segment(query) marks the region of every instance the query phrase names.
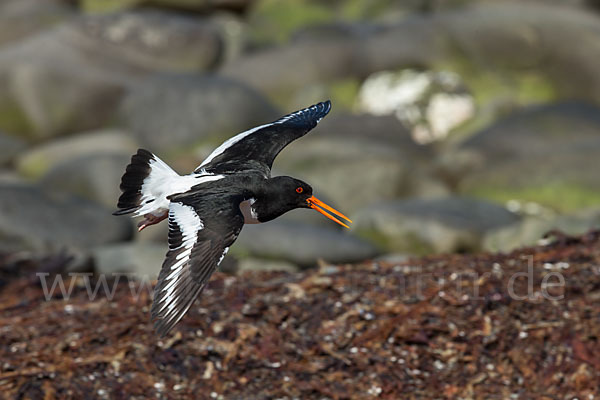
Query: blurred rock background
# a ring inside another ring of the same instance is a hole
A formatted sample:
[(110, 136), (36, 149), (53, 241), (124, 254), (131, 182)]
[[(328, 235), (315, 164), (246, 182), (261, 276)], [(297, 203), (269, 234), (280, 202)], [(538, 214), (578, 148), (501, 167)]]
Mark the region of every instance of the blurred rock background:
[(120, 176), (137, 147), (148, 148), (184, 174), (194, 169), (220, 142), (237, 133), (329, 97), (334, 108), (313, 133), (284, 150), (275, 163), (275, 174), (289, 174), (310, 182), (318, 196), (350, 215), (355, 222), (351, 231), (343, 231), (316, 213), (299, 209), (263, 226), (246, 226), (223, 267), (229, 269), (295, 269), (314, 266), (319, 258), (337, 264), (377, 257), (393, 259), (404, 255), (510, 249), (535, 243), (551, 228), (574, 234), (600, 226), (600, 73), (600, 1), (582, 0), (403, 0), (3, 0), (0, 6), (0, 252), (48, 253), (66, 251), (75, 255), (72, 268), (157, 275), (166, 247), (166, 223), (137, 234), (132, 220), (110, 216), (118, 199)]

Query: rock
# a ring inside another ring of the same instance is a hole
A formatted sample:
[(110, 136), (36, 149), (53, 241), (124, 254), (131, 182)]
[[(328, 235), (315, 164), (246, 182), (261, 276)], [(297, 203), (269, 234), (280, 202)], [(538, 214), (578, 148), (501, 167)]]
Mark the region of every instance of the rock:
[(6, 183), (15, 184), (25, 184), (26, 182), (23, 178), (16, 173), (13, 169), (4, 169), (0, 168), (0, 184), (8, 184)]
[(599, 34), (596, 28), (600, 22), (600, 17), (585, 10), (546, 4), (519, 4), (518, 8), (512, 2), (485, 2), (479, 4), (428, 14), (420, 13), (407, 16), (379, 29), (363, 30), (361, 35), (334, 36), (317, 41), (303, 41), (280, 47), (271, 46), (224, 65), (223, 73), (273, 95), (292, 92), (313, 83), (324, 83), (352, 77), (364, 77), (378, 71), (412, 67), (418, 65), (428, 69), (446, 69), (450, 67), (464, 78), (478, 100), (485, 103), (491, 98), (497, 100), (489, 91), (490, 84), (510, 98), (510, 103), (519, 104), (524, 98), (529, 102), (552, 99), (581, 98), (600, 103), (600, 79), (596, 73), (600, 49), (597, 45)]
[(276, 1), (259, 1), (252, 7), (248, 16), (248, 23), (251, 29), (250, 32), (254, 42), (259, 46), (267, 46), (276, 43), (284, 43), (288, 41), (293, 32), (305, 26), (323, 24), (333, 19), (333, 10), (326, 5), (304, 0), (298, 0), (291, 3), (284, 3)]
[(267, 46), (263, 49), (249, 54), (224, 65), (221, 71), (224, 75), (241, 80), (262, 91), (279, 97), (312, 84), (319, 83), (323, 84), (350, 78), (357, 78), (361, 79), (377, 71), (417, 65), (428, 66), (442, 56), (444, 50), (443, 41), (438, 40), (436, 29), (428, 17), (408, 17), (400, 19), (405, 23), (374, 26), (365, 23), (347, 24), (341, 27), (336, 23), (328, 29), (320, 27), (318, 34), (302, 34), (300, 39), (284, 46)]
[[(600, 34), (597, 29), (600, 19), (598, 15), (582, 8), (565, 7), (561, 4), (554, 5), (537, 3), (521, 4), (515, 8), (513, 4), (502, 2), (492, 2), (471, 7), (459, 12), (449, 12), (436, 21), (449, 37), (453, 38), (453, 45), (466, 56), (468, 63), (472, 65), (478, 60), (484, 60), (488, 71), (493, 68), (505, 84), (509, 77), (528, 76), (550, 87), (558, 99), (579, 98), (600, 103), (600, 81), (596, 73), (596, 61), (600, 55), (600, 47), (596, 45)], [(455, 61), (466, 60), (455, 53)], [(542, 44), (553, 43), (548, 47)], [(529, 74), (523, 71), (535, 71)], [(578, 45), (572, 46), (576, 40)]]
[(121, 98), (131, 85), (150, 72), (163, 71), (198, 71), (213, 67), (220, 56), (220, 39), (217, 32), (211, 26), (183, 17), (163, 13), (138, 11), (119, 14), (82, 17), (39, 34), (33, 35), (0, 51), (0, 128), (12, 133), (25, 135), (33, 139), (42, 139), (73, 132), (101, 127), (112, 121)]
[(129, 221), (111, 216), (109, 210), (88, 201), (63, 194), (48, 193), (30, 185), (1, 183), (0, 188), (0, 251), (14, 251), (25, 250), (48, 251), (72, 247), (86, 249), (106, 243), (128, 240), (132, 235), (132, 226)]
[(284, 272), (294, 273), (299, 271), (299, 268), (295, 265), (291, 263), (283, 261), (277, 260), (278, 261), (253, 258), (243, 258), (240, 260), (238, 260), (237, 273), (240, 273), (246, 271), (286, 271)]
[(132, 278), (144, 282), (148, 282), (157, 279), (166, 253), (168, 249), (167, 243), (137, 242), (123, 243), (111, 244), (95, 247), (92, 252), (96, 274), (105, 274), (109, 277), (114, 274), (131, 274)]
[(498, 251), (507, 252), (524, 247), (538, 244), (545, 234), (553, 230), (557, 230), (568, 235), (579, 235), (584, 233), (591, 229), (596, 229), (600, 228), (600, 209), (591, 209), (582, 211), (572, 215), (566, 215), (550, 217), (527, 217), (517, 223), (507, 226), (486, 234), (483, 244), (483, 248), (487, 251)]
[(231, 252), (241, 258), (248, 256), (269, 259), (285, 260), (301, 266), (312, 266), (320, 258), (332, 263), (339, 263), (363, 260), (373, 257), (378, 253), (376, 248), (360, 239), (334, 229), (322, 228), (300, 223), (292, 223), (275, 220), (264, 224), (256, 225), (247, 225), (243, 228), (239, 238), (232, 247)]
[(376, 204), (365, 208), (353, 216), (354, 223), (352, 229), (356, 234), (372, 241), (388, 251), (412, 254), (447, 253), (480, 250), (484, 233), (515, 223), (520, 217), (501, 207), (479, 200), (457, 197), (443, 197), (445, 198), (401, 200)]
[(61, 22), (74, 16), (73, 10), (66, 6), (62, 0), (4, 0), (0, 5), (0, 46), (17, 40)]
[(222, 50), (222, 41), (215, 26), (211, 24), (209, 20), (187, 17), (183, 15), (156, 11), (139, 10), (126, 12), (89, 16), (81, 19), (74, 27), (80, 35), (93, 42), (98, 52), (127, 66), (145, 71), (195, 72), (212, 69), (218, 64)]
[(553, 104), (528, 107), (517, 111), (470, 138), (463, 143), (463, 148), (473, 150), (484, 154), (491, 163), (501, 162), (507, 158), (544, 157), (550, 157), (556, 154), (557, 150), (572, 147), (584, 151), (590, 148), (596, 150), (600, 145), (598, 138), (600, 134), (600, 108), (586, 103), (574, 102), (563, 102)]
[(359, 50), (356, 43), (351, 39), (330, 39), (319, 43), (310, 41), (265, 50), (240, 57), (224, 65), (220, 72), (224, 75), (244, 82), (264, 93), (275, 95), (287, 95), (291, 92), (315, 83), (324, 83), (336, 79), (359, 76), (359, 72), (355, 66), (360, 62), (359, 58), (366, 55)]
[(376, 23), (366, 22), (364, 20), (359, 22), (342, 22), (334, 21), (328, 23), (304, 26), (292, 33), (290, 40), (293, 43), (297, 43), (320, 42), (332, 39), (363, 38), (385, 31), (385, 27)]
[(466, 90), (458, 75), (447, 71), (437, 72), (429, 71), (421, 72), (409, 69), (397, 73), (393, 71), (380, 71), (368, 77), (362, 85), (358, 94), (357, 104), (360, 110), (376, 115), (395, 115), (403, 124), (411, 129), (412, 136), (416, 142), (424, 144), (445, 139), (451, 131), (463, 124), (474, 116), (475, 106), (473, 98)]
[[(372, 141), (390, 147), (403, 148), (412, 153), (414, 158), (419, 159), (426, 158), (431, 156), (431, 149), (426, 146), (418, 145), (411, 137), (410, 133), (397, 119), (390, 116), (377, 116), (366, 114), (336, 113), (334, 112), (321, 121), (316, 129), (321, 130), (321, 135), (326, 132), (326, 134), (339, 139)], [(312, 133), (297, 142), (306, 141), (319, 134)]]
[(463, 143), (461, 150), (476, 155), (480, 162), (472, 166), (458, 187), (461, 192), (503, 202), (513, 199), (536, 202), (559, 211), (569, 211), (600, 204), (600, 182), (597, 171), (590, 167), (600, 159), (600, 109), (585, 103), (564, 103), (531, 107), (517, 112), (482, 131)]
[(138, 0), (116, 1), (96, 0), (86, 0), (83, 5), (85, 11), (93, 13), (107, 13), (137, 7), (159, 7), (162, 9), (171, 9), (175, 11), (197, 12), (203, 14), (213, 12), (219, 10), (227, 10), (242, 13), (251, 5), (252, 0)]
[(116, 208), (117, 201), (121, 193), (119, 187), (120, 179), (131, 159), (130, 154), (116, 153), (103, 153), (82, 156), (57, 164), (48, 170), (41, 178), (40, 184), (48, 190), (62, 191), (81, 196), (101, 204), (109, 208)]
[(241, 56), (248, 46), (248, 33), (246, 21), (242, 16), (234, 14), (230, 12), (220, 12), (210, 16), (210, 21), (218, 30), (223, 42), (223, 50), (220, 59), (220, 64), (231, 62)]
[(121, 115), (124, 122), (134, 133), (142, 144), (156, 151), (166, 151), (184, 147), (212, 138), (215, 147), (223, 140), (248, 129), (271, 121), (279, 117), (280, 113), (273, 108), (260, 94), (235, 81), (215, 76), (205, 76), (162, 75), (149, 78), (143, 82), (125, 98), (121, 108)]
[(22, 151), (26, 146), (25, 142), (18, 138), (4, 134), (0, 131), (0, 167), (7, 164), (17, 157), (18, 153)]
[(231, 10), (242, 14), (252, 5), (253, 1), (251, 0), (143, 0), (144, 3), (156, 5), (164, 8), (183, 9), (192, 11), (203, 12), (201, 13), (213, 12), (216, 10)]
[(0, 129), (27, 137), (31, 140), (40, 140), (75, 131), (91, 129), (103, 125), (113, 117), (119, 100), (129, 84), (134, 78), (132, 74), (106, 65), (107, 61), (90, 57), (87, 53), (95, 51), (93, 46), (87, 49), (78, 48), (78, 35), (71, 26), (60, 26), (42, 34), (33, 35), (24, 40), (0, 50)]
[[(375, 2), (368, 0), (339, 1), (317, 2), (310, 0), (298, 0), (291, 2), (286, 2), (267, 0), (260, 0), (255, 2), (247, 17), (249, 32), (255, 47), (266, 47), (291, 41), (308, 40), (322, 41), (335, 37), (344, 37), (360, 35), (362, 30), (369, 30), (371, 22), (385, 20), (394, 22), (413, 11), (419, 11), (421, 1), (409, 1), (379, 0)], [(360, 20), (361, 23), (350, 23)]]
[(126, 132), (119, 130), (112, 130), (108, 129), (89, 132), (53, 141), (46, 144), (40, 145), (22, 154), (18, 157), (16, 162), (19, 173), (29, 178), (39, 178), (56, 166), (71, 161), (100, 154), (106, 154), (128, 156), (135, 153), (138, 147), (135, 140), (131, 139)]
[(427, 160), (430, 150), (413, 142), (408, 132), (394, 116), (380, 116), (339, 114), (327, 117), (308, 135), (298, 140), (283, 150), (276, 160), (275, 166), (288, 174), (304, 180), (313, 186), (316, 197), (323, 196), (332, 200), (333, 204), (344, 212), (350, 212), (375, 201), (386, 199), (393, 199), (403, 195), (437, 192), (446, 193), (441, 184), (431, 183), (434, 179), (428, 175), (423, 161)]

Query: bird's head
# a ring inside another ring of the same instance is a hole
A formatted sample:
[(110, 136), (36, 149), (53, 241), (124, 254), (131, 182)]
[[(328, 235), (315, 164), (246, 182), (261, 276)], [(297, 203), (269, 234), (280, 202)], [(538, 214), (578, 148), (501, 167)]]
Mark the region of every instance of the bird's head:
[(270, 186), (276, 196), (269, 196), (276, 199), (274, 202), (270, 202), (274, 212), (276, 207), (281, 212), (279, 215), (296, 208), (310, 208), (315, 210), (344, 227), (349, 228), (346, 224), (334, 216), (337, 216), (351, 223), (352, 221), (344, 215), (315, 197), (311, 186), (303, 181), (291, 177), (283, 176), (271, 178)]

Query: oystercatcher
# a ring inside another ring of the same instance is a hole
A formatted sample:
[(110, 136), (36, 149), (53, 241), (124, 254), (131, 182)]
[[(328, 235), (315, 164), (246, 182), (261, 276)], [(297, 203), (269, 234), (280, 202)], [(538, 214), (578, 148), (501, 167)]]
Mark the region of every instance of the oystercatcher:
[(137, 226), (140, 231), (167, 218), (169, 227), (168, 240), (169, 248), (162, 266), (154, 293), (151, 315), (156, 330), (162, 336), (166, 335), (188, 310), (239, 234), (244, 224), (254, 224), (273, 220), (288, 211), (298, 208), (312, 208), (341, 225), (349, 227), (331, 213), (351, 223), (346, 216), (314, 197), (312, 187), (303, 181), (287, 176), (271, 177), (271, 166), (276, 156), (285, 146), (309, 132), (331, 109), (331, 101), (325, 101), (287, 115), (273, 122), (253, 128), (229, 139), (218, 147), (190, 174), (181, 176), (151, 152), (141, 149), (132, 158), (121, 181), (121, 193), (115, 215), (132, 214), (145, 217)]

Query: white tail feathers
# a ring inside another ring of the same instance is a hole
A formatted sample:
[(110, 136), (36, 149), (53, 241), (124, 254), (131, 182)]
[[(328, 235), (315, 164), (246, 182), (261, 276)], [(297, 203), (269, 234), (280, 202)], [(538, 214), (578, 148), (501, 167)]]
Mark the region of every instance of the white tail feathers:
[(120, 187), (123, 193), (121, 195), (118, 202), (119, 211), (115, 212), (117, 215), (133, 213), (137, 216), (158, 211), (161, 208), (168, 208), (168, 201), (164, 205), (165, 199), (163, 186), (172, 180), (180, 176), (160, 159), (148, 151), (140, 148), (137, 153), (131, 157), (131, 163), (127, 166), (126, 171), (122, 178)]
[(113, 214), (118, 215), (133, 213), (137, 216), (149, 214), (160, 215), (168, 210), (170, 202), (168, 198), (171, 195), (188, 191), (194, 186), (206, 182), (221, 179), (223, 175), (194, 174), (182, 176), (178, 174), (162, 160), (147, 150), (139, 149), (137, 153), (132, 157), (131, 162), (127, 167), (120, 186), (122, 193), (118, 202), (118, 210)]

